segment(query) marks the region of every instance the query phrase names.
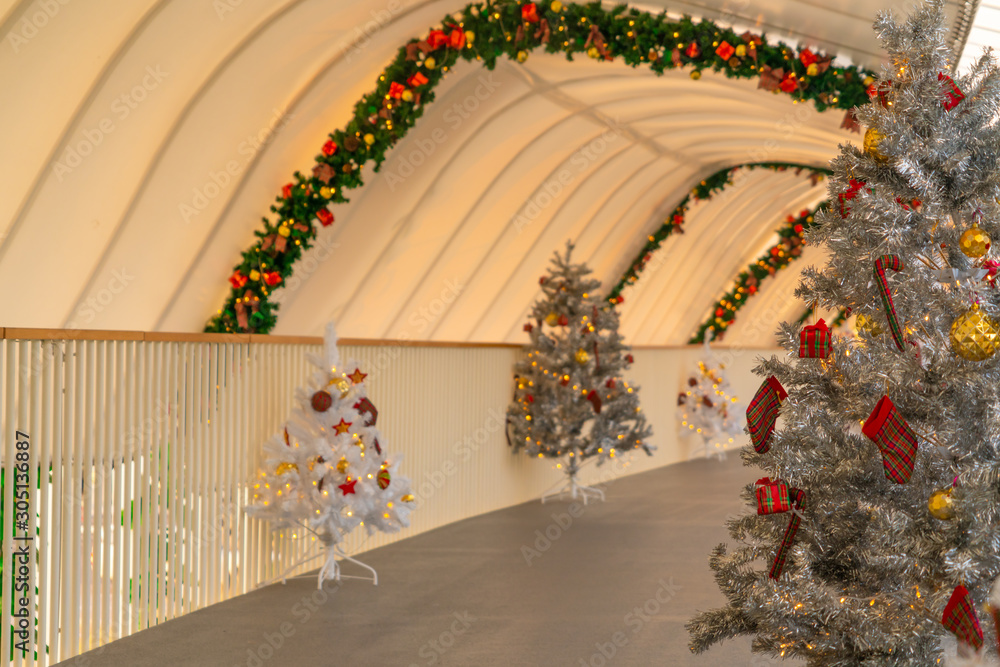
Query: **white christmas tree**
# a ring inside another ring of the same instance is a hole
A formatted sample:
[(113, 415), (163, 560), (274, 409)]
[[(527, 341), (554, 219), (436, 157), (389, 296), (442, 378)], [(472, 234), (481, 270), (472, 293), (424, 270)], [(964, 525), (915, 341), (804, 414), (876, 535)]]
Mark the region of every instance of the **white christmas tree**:
[(326, 329), (324, 359), (311, 354), (310, 360), (317, 368), (307, 387), (295, 390), (296, 406), (282, 430), (265, 445), (265, 464), (254, 485), (253, 502), (246, 510), (254, 516), (271, 521), (275, 529), (291, 526), (302, 527), (315, 535), (326, 547), (326, 560), (319, 573), (319, 586), (326, 579), (341, 579), (337, 557), (350, 560), (338, 545), (344, 537), (361, 524), (371, 535), (375, 530), (391, 533), (409, 525), (409, 516), (414, 499), (408, 479), (397, 473), (401, 457), (388, 455), (376, 424), (378, 412), (368, 397), (365, 384), (366, 375), (354, 361), (341, 365), (335, 329), (332, 323)]
[(700, 438), (704, 445), (706, 458), (715, 455), (721, 460), (725, 458), (726, 449), (742, 431), (744, 426), (743, 408), (738, 402), (738, 398), (734, 396), (723, 364), (718, 361), (706, 340), (704, 356), (697, 363), (697, 369), (689, 375), (678, 397), (677, 414), (681, 435), (693, 434)]

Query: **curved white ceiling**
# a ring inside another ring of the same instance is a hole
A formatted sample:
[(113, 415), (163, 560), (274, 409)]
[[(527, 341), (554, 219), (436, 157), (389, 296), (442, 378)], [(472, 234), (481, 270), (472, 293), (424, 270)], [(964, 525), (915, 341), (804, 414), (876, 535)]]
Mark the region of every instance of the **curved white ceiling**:
[[(308, 171), (327, 132), (344, 124), (353, 106), (401, 45), (465, 3), (450, 0), (406, 2), (303, 0), (102, 0), (101, 5), (56, 1), (0, 3), (5, 46), (0, 51), (3, 126), (0, 203), (0, 281), (18, 286), (0, 294), (3, 325), (198, 331), (226, 296), (228, 274), (279, 190), (296, 169)], [(552, 252), (570, 238), (609, 288), (668, 210), (701, 178), (724, 166), (762, 159), (824, 165), (845, 138), (837, 110), (826, 114), (756, 90), (756, 84), (706, 73), (700, 82), (676, 71), (660, 77), (622, 65), (536, 54), (522, 67), (502, 61), (495, 72), (464, 63), (446, 78), (422, 120), (392, 152), (380, 175), (366, 171), (368, 184), (343, 205), (281, 294), (282, 308), (276, 333), (317, 334), (332, 315), (346, 336), (451, 340), (520, 340), (520, 323)], [(690, 220), (688, 236), (669, 240), (648, 296), (627, 301), (622, 314), (634, 343), (683, 343), (704, 310), (781, 221), (772, 204), (794, 209), (809, 197), (799, 180), (772, 175)], [(671, 5), (671, 9), (768, 29), (873, 65), (879, 59), (869, 30), (876, 4), (836, 10), (804, 2), (736, 3), (736, 11), (712, 1)], [(689, 280), (690, 293), (669, 288), (671, 274)], [(719, 271), (707, 271), (697, 252), (714, 259)]]

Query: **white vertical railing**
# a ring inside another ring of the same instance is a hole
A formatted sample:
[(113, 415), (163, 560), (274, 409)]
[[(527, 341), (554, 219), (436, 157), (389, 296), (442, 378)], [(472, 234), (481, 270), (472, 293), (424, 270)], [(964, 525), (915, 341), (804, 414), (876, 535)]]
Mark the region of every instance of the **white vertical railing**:
[[(317, 340), (252, 340), (248, 337), (118, 334), (88, 340), (58, 339), (59, 333), (7, 329), (0, 340), (0, 465), (3, 471), (2, 581), (0, 585), (0, 664), (46, 666), (182, 614), (246, 592), (318, 550), (316, 543), (296, 530), (275, 533), (243, 512), (266, 439), (279, 428), (294, 403), (294, 391), (312, 372), (305, 353), (321, 351)], [(357, 359), (365, 372), (389, 453), (406, 457), (400, 469), (411, 479), (419, 503), (410, 528), (394, 535), (354, 533), (345, 546), (349, 553), (370, 549), (473, 515), (533, 499), (560, 478), (552, 463), (510, 455), (503, 432), (503, 415), (511, 395), (511, 368), (520, 350), (507, 346), (346, 344), (342, 356)], [(657, 456), (636, 455), (630, 464), (589, 471), (589, 481), (607, 479), (686, 459), (688, 451), (676, 441), (673, 417), (680, 380), (698, 349), (637, 350), (634, 378), (642, 385), (642, 403), (656, 431)], [(26, 521), (15, 525), (16, 431), (27, 432), (30, 481)], [(742, 352), (729, 367), (736, 389), (749, 397), (757, 383), (747, 372), (755, 355)], [(31, 633), (26, 655), (14, 650), (17, 599), (24, 594)], [(13, 553), (27, 543), (30, 553), (26, 593), (15, 592)], [(316, 569), (312, 561), (296, 571)], [(14, 537), (37, 535), (27, 542)]]

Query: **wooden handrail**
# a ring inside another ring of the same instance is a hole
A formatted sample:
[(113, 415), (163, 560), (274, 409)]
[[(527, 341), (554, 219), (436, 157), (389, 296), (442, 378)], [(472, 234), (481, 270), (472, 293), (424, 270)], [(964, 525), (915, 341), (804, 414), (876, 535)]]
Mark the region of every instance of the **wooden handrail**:
[[(323, 343), (322, 337), (314, 336), (161, 332), (67, 329), (0, 327), (0, 339), (23, 340), (76, 340), (174, 342), (238, 343), (305, 345), (319, 345)], [(493, 342), (439, 341), (377, 339), (343, 338), (338, 342), (344, 346), (367, 346), (447, 348), (497, 348), (520, 349), (522, 344)], [(687, 349), (701, 346), (691, 345), (633, 345), (632, 350), (654, 350)], [(719, 346), (712, 349), (730, 349), (725, 346)]]

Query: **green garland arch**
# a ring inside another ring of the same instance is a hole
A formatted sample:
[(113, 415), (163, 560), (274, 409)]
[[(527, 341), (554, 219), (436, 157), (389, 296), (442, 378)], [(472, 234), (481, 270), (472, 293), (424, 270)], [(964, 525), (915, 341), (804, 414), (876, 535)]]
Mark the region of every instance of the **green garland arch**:
[(362, 169), (371, 160), (377, 172), (389, 149), (415, 125), (444, 75), (459, 60), (480, 61), (491, 70), (501, 56), (522, 63), (539, 47), (550, 53), (564, 53), (569, 60), (581, 52), (599, 61), (621, 58), (633, 68), (644, 64), (659, 75), (668, 69), (691, 67), (691, 78), (700, 78), (702, 69), (712, 69), (732, 78), (758, 78), (760, 87), (802, 101), (811, 101), (820, 112), (830, 107), (849, 110), (867, 100), (867, 88), (875, 78), (872, 72), (855, 67), (834, 67), (829, 59), (804, 48), (798, 51), (784, 44), (769, 45), (761, 34), (737, 33), (707, 20), (696, 22), (689, 17), (675, 20), (621, 5), (605, 9), (600, 3), (572, 4), (556, 0), (543, 4), (492, 0), (471, 4), (444, 19), (425, 39), (414, 39), (401, 48), (379, 78), (373, 91), (356, 103), (351, 121), (328, 136), (310, 176), (297, 172), (271, 207), (275, 220), (265, 217), (254, 244), (243, 253), (230, 278), (231, 289), (223, 306), (204, 328), (208, 332), (270, 332), (277, 320), (277, 307), (268, 296), (292, 274), (293, 266), (316, 237), (316, 224), (333, 224), (328, 204), (346, 202), (345, 191), (363, 186)]
[(741, 170), (767, 169), (778, 172), (793, 169), (797, 173), (806, 172), (814, 184), (832, 173), (830, 169), (813, 167), (794, 163), (767, 162), (747, 163), (719, 170), (698, 183), (681, 201), (672, 211), (657, 230), (648, 236), (646, 244), (606, 298), (613, 306), (624, 302), (622, 293), (626, 287), (636, 282), (655, 252), (659, 250), (665, 240), (675, 232), (682, 233), (687, 211), (692, 201), (706, 201), (734, 183), (735, 174)]
[(823, 201), (814, 208), (804, 210), (797, 216), (789, 216), (786, 222), (777, 232), (781, 239), (736, 277), (734, 286), (715, 303), (706, 321), (702, 323), (688, 342), (692, 344), (702, 343), (708, 330), (714, 331), (714, 340), (721, 340), (725, 332), (735, 321), (736, 314), (757, 291), (761, 282), (785, 267), (800, 256), (805, 243), (804, 236), (808, 229), (815, 225), (815, 214), (830, 205), (829, 201)]

